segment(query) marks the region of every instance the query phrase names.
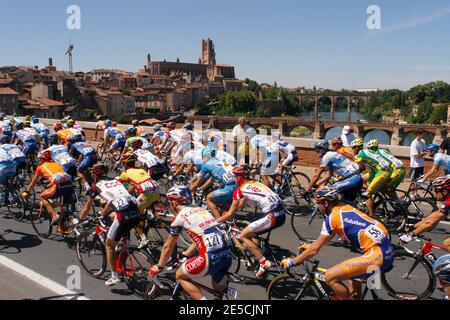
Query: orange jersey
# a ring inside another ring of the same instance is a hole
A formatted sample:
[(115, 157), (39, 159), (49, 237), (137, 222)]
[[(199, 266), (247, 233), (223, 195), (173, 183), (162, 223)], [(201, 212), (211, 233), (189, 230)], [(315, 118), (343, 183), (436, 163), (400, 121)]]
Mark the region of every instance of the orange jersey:
[(354, 161), (355, 155), (352, 148), (346, 147), (342, 147), (336, 150), (336, 152), (340, 154), (353, 161)]
[(338, 205), (332, 209), (331, 214), (327, 216), (323, 224), (322, 235), (330, 236), (336, 234), (342, 238), (348, 240), (351, 244), (353, 248), (366, 252), (372, 248), (381, 245), (385, 240), (389, 239), (389, 234), (385, 226), (376, 220), (356, 209), (350, 205)]
[(65, 144), (68, 145), (69, 143), (69, 139), (73, 134), (73, 133), (70, 129), (67, 129), (63, 130), (59, 130), (56, 134), (60, 140), (61, 141)]
[(35, 176), (40, 177), (44, 177), (53, 185), (62, 183), (66, 183), (70, 181), (70, 176), (67, 175), (64, 171), (63, 167), (59, 164), (55, 162), (45, 162), (37, 168)]

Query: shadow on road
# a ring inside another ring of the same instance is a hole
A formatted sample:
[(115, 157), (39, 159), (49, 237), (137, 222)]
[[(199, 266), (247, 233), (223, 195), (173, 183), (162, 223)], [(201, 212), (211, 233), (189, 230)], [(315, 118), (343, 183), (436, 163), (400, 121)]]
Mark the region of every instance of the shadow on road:
[[(22, 249), (32, 248), (40, 245), (42, 242), (36, 235), (28, 234), (29, 233), (17, 232), (9, 229), (5, 230), (3, 234), (0, 234), (0, 252), (7, 254), (17, 254), (23, 251)], [(10, 240), (5, 239), (4, 236), (12, 234), (20, 236), (20, 239)], [(12, 252), (7, 249), (12, 249), (17, 252)]]

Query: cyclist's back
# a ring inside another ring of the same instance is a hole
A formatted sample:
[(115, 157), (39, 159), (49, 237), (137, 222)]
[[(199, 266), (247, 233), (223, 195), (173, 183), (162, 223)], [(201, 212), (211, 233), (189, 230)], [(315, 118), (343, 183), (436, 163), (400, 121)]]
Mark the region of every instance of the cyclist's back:
[(16, 174), (16, 167), (13, 161), (13, 158), (2, 148), (0, 148), (0, 184), (4, 184), (10, 178)]

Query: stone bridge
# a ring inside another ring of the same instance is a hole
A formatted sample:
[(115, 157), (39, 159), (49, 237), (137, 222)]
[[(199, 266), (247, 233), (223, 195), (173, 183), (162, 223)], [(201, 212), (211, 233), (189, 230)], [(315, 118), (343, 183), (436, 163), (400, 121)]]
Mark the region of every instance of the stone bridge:
[[(326, 135), (327, 131), (333, 128), (342, 127), (348, 125), (353, 128), (356, 135), (363, 137), (372, 130), (379, 130), (383, 131), (389, 135), (392, 146), (400, 146), (407, 135), (420, 129), (424, 131), (433, 137), (435, 142), (440, 143), (450, 132), (450, 126), (418, 125), (396, 125), (377, 123), (371, 123), (363, 124), (358, 122), (332, 121), (306, 120), (299, 119), (297, 120), (281, 120), (269, 118), (247, 118), (248, 121), (252, 127), (257, 128), (261, 126), (269, 126), (273, 129), (278, 129), (285, 136), (289, 136), (293, 129), (300, 127), (305, 127), (315, 134), (313, 134), (314, 139), (323, 139)], [(209, 128), (215, 128), (222, 131), (228, 129), (232, 129), (238, 122), (239, 117), (225, 117), (203, 116), (192, 116), (187, 118), (193, 122), (200, 121), (204, 129)]]

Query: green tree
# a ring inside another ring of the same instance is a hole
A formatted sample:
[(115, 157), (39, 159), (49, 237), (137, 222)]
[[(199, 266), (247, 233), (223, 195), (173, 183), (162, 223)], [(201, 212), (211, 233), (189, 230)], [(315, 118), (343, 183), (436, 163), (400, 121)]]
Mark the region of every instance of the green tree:
[(241, 116), (239, 115), (245, 116), (249, 113), (254, 113), (257, 106), (256, 100), (250, 92), (246, 91), (236, 92), (229, 91), (222, 94), (219, 98), (219, 105), (216, 111), (216, 115), (223, 116), (231, 116), (229, 115)]
[(427, 119), (426, 123), (431, 124), (440, 124), (442, 120), (445, 124), (446, 123), (448, 107), (445, 105), (441, 105), (441, 106), (434, 108), (430, 115), (428, 121)]

